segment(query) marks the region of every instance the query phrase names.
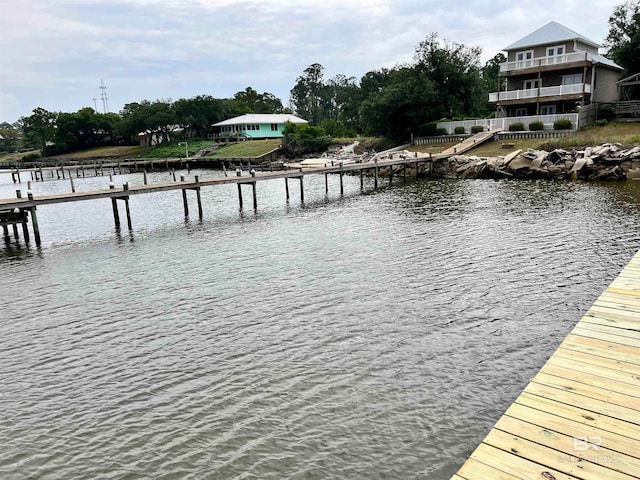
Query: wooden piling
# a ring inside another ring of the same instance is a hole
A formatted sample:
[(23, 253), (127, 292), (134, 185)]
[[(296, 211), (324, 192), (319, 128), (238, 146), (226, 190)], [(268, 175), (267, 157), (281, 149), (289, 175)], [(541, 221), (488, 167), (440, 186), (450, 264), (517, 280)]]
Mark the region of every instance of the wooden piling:
[(289, 188), (288, 179), (289, 178), (285, 177), (285, 182), (286, 198), (287, 202), (289, 201), (290, 197)]
[(19, 237), (17, 225), (16, 223), (13, 223), (12, 226), (13, 231), (16, 242), (19, 240)]
[(257, 211), (257, 182), (253, 181), (252, 184), (253, 201), (254, 211)]
[[(30, 207), (30, 211), (32, 220), (32, 227), (34, 231), (34, 235), (36, 246), (41, 246), (41, 240), (37, 218), (36, 209), (35, 205), (34, 207)], [(28, 199), (33, 201), (33, 194), (30, 192), (28, 192)]]
[(340, 178), (340, 195), (343, 196), (344, 194), (343, 175), (344, 175), (343, 168), (344, 163), (342, 160), (340, 163), (340, 170), (339, 174)]
[[(117, 201), (115, 197), (112, 197), (111, 200), (112, 204), (112, 208), (114, 217), (114, 221), (116, 229), (119, 230), (120, 228), (120, 222), (118, 210)], [(115, 187), (113, 183), (110, 184), (110, 189), (114, 189)]]
[[(129, 231), (133, 230), (132, 229), (132, 225), (130, 212), (129, 201), (129, 196), (123, 197), (123, 201), (124, 199), (126, 213), (127, 223)], [(123, 184), (123, 190), (128, 192), (129, 186), (128, 182)]]
[(25, 238), (25, 243), (29, 243), (30, 242), (30, 238), (28, 230), (27, 223), (26, 219), (21, 222), (23, 232), (24, 240)]
[[(203, 211), (202, 207), (201, 196), (200, 188), (199, 186), (195, 188), (197, 201), (198, 209), (199, 219), (203, 219)], [(199, 177), (197, 174), (195, 177), (195, 182), (199, 184)]]
[(301, 204), (304, 204), (304, 178), (302, 175), (299, 177), (300, 183), (300, 192)]
[(389, 186), (393, 185), (392, 184), (393, 178), (393, 165), (390, 165), (389, 168)]
[(42, 181), (44, 181), (43, 171), (42, 167), (39, 167), (40, 179)]
[(9, 233), (8, 226), (3, 224), (2, 226), (3, 230), (4, 237), (5, 241), (8, 241), (9, 235)]
[(364, 187), (363, 169), (360, 169), (360, 189), (361, 191), (365, 188)]
[(328, 173), (326, 173), (324, 174), (325, 180), (325, 193), (327, 196), (329, 191), (328, 182)]
[(243, 209), (243, 201), (242, 194), (241, 185), (239, 182), (237, 185), (238, 190), (239, 202), (239, 208), (241, 212)]
[(22, 183), (21, 182), (20, 172), (18, 168), (16, 168), (16, 171), (18, 183)]
[[(185, 217), (188, 217), (189, 215), (188, 202), (187, 198), (186, 189), (182, 188), (182, 190), (183, 204)], [(180, 178), (180, 182), (184, 182), (185, 180), (185, 176), (181, 174)]]
[(73, 180), (73, 178), (71, 175), (69, 177), (71, 186), (71, 190), (74, 194), (75, 192), (75, 188)]
[(147, 179), (147, 172), (145, 167), (145, 170), (143, 172), (143, 181), (144, 185), (147, 185), (148, 184)]
[(16, 179), (14, 170), (13, 169), (12, 167), (11, 172), (11, 176), (13, 183), (16, 183)]

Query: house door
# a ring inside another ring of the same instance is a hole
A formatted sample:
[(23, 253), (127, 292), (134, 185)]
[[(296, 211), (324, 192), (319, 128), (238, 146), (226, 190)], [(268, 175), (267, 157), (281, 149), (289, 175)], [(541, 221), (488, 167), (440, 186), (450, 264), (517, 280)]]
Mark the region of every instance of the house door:
[(537, 79), (532, 79), (530, 80), (525, 80), (524, 83), (524, 88), (525, 90), (536, 89), (539, 87), (539, 80)]

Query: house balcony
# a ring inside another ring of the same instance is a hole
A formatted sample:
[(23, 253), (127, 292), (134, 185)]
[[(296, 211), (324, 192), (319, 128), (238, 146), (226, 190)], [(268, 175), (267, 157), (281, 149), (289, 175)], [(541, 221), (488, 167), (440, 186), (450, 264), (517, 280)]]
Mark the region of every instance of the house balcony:
[(580, 84), (565, 85), (518, 90), (514, 90), (489, 93), (489, 103), (504, 102), (516, 103), (521, 102), (526, 103), (538, 101), (546, 101), (579, 98), (584, 94), (591, 93), (591, 84), (580, 83)]
[(565, 68), (572, 64), (588, 61), (592, 61), (592, 54), (588, 52), (573, 52), (561, 55), (546, 57), (537, 57), (531, 59), (507, 62), (500, 64), (500, 74), (503, 76), (515, 72), (523, 70), (547, 70), (559, 68)]

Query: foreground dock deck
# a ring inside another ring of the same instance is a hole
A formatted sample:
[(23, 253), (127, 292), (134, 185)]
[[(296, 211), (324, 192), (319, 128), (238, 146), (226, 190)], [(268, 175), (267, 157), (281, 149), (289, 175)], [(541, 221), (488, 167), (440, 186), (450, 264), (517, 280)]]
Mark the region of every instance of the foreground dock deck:
[(452, 479), (522, 479), (541, 480), (594, 479), (640, 479), (640, 251), (635, 256), (582, 318), (539, 372), (501, 418)]

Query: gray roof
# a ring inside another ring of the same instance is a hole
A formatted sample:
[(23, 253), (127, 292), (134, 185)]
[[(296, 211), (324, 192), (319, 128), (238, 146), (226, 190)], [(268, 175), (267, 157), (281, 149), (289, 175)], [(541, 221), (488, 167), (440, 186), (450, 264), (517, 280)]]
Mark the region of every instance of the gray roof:
[(620, 66), (613, 61), (601, 55), (592, 54), (592, 60), (594, 64), (601, 64), (608, 67), (616, 69), (623, 70), (623, 67)]
[(305, 120), (290, 114), (244, 114), (246, 115), (239, 116), (216, 123), (212, 126), (246, 125), (249, 124), (283, 124), (289, 122), (297, 124), (306, 123), (309, 122)]
[(599, 49), (600, 45), (572, 30), (556, 22), (552, 21), (505, 48), (505, 51), (524, 48), (570, 40), (578, 40)]

